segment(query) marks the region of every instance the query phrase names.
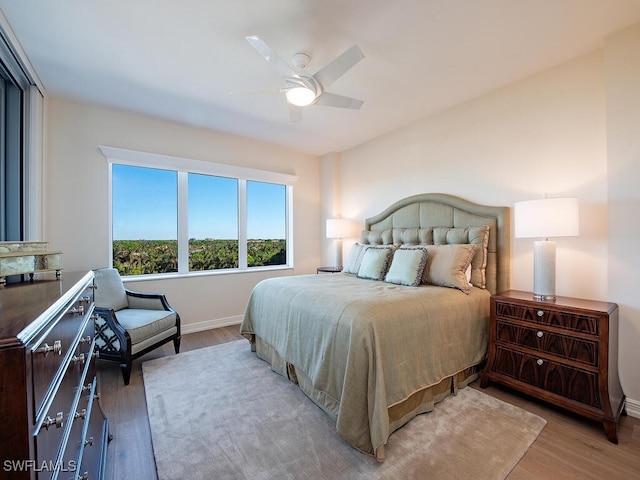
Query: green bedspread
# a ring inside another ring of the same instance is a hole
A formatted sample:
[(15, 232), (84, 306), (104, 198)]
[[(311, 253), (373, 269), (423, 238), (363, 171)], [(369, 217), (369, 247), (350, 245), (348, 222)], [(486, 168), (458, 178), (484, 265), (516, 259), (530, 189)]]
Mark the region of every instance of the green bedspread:
[(360, 279), (346, 274), (307, 275), (264, 280), (256, 286), (249, 300), (241, 327), (241, 334), (254, 334), (310, 381), (313, 392), (305, 392), (335, 419), (338, 433), (361, 451), (372, 454), (386, 443), (390, 434), (388, 408), (407, 399), (412, 394), (480, 362), (485, 357), (488, 340), (489, 292), (475, 288), (467, 295), (458, 290), (436, 286), (405, 287), (378, 281)]

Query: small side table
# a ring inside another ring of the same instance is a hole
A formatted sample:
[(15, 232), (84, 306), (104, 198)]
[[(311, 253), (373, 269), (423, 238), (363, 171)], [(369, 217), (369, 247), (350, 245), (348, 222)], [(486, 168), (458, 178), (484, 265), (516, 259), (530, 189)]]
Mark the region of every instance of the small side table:
[(502, 384), (570, 411), (602, 423), (608, 440), (617, 445), (617, 428), (619, 417), (625, 410), (625, 396), (618, 377), (618, 304), (565, 297), (557, 297), (555, 301), (536, 301), (532, 293), (510, 290), (490, 297), (490, 336), (488, 360), (481, 377), (480, 387), (486, 387), (490, 381)]
[(322, 266), (317, 268), (317, 274), (322, 273), (340, 273), (344, 267), (340, 266)]

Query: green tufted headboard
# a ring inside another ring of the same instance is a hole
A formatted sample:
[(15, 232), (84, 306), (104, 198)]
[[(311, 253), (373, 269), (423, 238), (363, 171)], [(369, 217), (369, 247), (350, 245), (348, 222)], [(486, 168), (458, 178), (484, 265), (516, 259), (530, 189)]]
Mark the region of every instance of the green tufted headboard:
[(433, 232), (446, 232), (447, 228), (452, 229), (460, 229), (489, 225), (489, 237), (487, 246), (486, 287), (492, 294), (510, 289), (510, 207), (501, 207), (480, 205), (451, 195), (438, 193), (426, 193), (405, 198), (395, 203), (381, 213), (365, 220), (365, 228), (360, 239), (361, 243), (377, 244), (396, 243), (462, 243), (457, 240), (449, 241), (443, 238), (433, 238)]

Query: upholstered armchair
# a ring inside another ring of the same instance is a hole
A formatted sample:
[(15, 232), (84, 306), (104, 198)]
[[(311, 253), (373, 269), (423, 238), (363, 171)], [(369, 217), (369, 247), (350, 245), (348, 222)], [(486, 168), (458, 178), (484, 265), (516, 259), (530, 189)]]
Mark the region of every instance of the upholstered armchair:
[(175, 353), (179, 353), (181, 336), (179, 315), (169, 304), (163, 294), (157, 294), (137, 292), (126, 289), (117, 270), (112, 268), (94, 270), (96, 327), (96, 345), (100, 353), (100, 358), (120, 362), (125, 385), (129, 384), (133, 360), (168, 342), (173, 340)]

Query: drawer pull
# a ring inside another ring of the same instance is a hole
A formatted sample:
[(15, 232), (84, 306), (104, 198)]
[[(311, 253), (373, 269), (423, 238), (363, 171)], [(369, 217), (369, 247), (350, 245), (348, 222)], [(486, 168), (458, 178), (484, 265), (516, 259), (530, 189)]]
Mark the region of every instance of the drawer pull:
[(536, 361), (537, 365), (542, 366), (544, 362), (542, 359), (539, 359)]
[(536, 313), (538, 317), (543, 317), (544, 315), (544, 311), (540, 310), (536, 310), (538, 311)]
[(54, 418), (49, 417), (49, 416), (44, 420), (42, 425), (47, 431), (49, 427), (56, 425), (54, 426), (57, 428), (61, 428), (64, 424), (63, 420), (64, 416), (63, 412), (58, 412)]
[(81, 412), (76, 412), (74, 416), (75, 419), (80, 418), (84, 419), (86, 416), (86, 409), (82, 409)]
[(81, 355), (76, 356), (74, 355), (71, 360), (74, 363), (81, 362), (83, 365), (85, 361), (85, 354), (83, 353), (79, 354)]
[(82, 476), (77, 478), (79, 479), (77, 480), (88, 480), (89, 476), (89, 474), (88, 472), (84, 472)]
[(79, 297), (79, 301), (85, 303), (89, 303), (91, 301), (91, 297), (89, 296)]
[(84, 443), (85, 446), (92, 446), (94, 441), (93, 438), (93, 436), (92, 436), (88, 438)]
[(62, 349), (61, 340), (57, 340), (53, 342), (53, 346), (50, 346), (46, 343), (40, 347), (36, 350), (36, 353), (42, 353), (46, 356), (51, 352), (55, 353), (53, 354), (61, 355)]
[(536, 334), (538, 338), (542, 338), (544, 334), (542, 331), (537, 331), (537, 333)]
[(82, 391), (83, 393), (89, 390), (91, 390), (92, 386), (92, 383), (88, 383), (88, 384), (82, 387)]
[(83, 314), (84, 312), (84, 306), (82, 305), (77, 306), (79, 307), (74, 307), (68, 310), (68, 313), (72, 315), (79, 314)]
[(88, 337), (82, 337), (79, 341), (79, 343), (90, 343), (92, 341), (92, 337), (90, 336), (86, 336)]

